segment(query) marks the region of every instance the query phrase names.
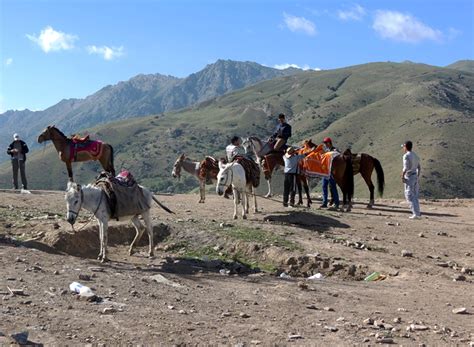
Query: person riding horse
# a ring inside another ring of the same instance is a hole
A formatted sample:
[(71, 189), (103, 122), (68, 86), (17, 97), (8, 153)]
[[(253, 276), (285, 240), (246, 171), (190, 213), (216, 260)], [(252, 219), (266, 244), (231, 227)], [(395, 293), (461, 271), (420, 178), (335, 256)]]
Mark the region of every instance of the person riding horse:
[(278, 117), (279, 124), (273, 134), (270, 138), (269, 142), (273, 143), (273, 151), (277, 152), (280, 151), (284, 151), (286, 144), (288, 140), (292, 135), (292, 129), (290, 125), (286, 122), (284, 113), (280, 113)]
[[(231, 143), (226, 148), (226, 154), (227, 162), (230, 163), (236, 161), (244, 167), (247, 177), (247, 181), (252, 181), (255, 187), (259, 186), (260, 174), (260, 169), (258, 165), (246, 154), (244, 150), (241, 146), (241, 140), (239, 136), (235, 136), (231, 138)], [(230, 186), (225, 192), (225, 198), (232, 194), (232, 190)]]

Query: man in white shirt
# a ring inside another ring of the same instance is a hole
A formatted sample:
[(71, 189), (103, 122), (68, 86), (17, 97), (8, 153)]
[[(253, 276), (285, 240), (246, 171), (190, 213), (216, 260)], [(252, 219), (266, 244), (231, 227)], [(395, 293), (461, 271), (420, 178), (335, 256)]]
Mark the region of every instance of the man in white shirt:
[(419, 202), (419, 178), (421, 170), (420, 161), (419, 157), (412, 151), (413, 145), (411, 141), (406, 141), (402, 146), (404, 150), (405, 154), (403, 156), (403, 168), (401, 176), (404, 187), (405, 198), (410, 205), (410, 208), (413, 214), (409, 219), (420, 219), (421, 217)]
[(236, 156), (243, 155), (244, 152), (241, 146), (240, 139), (238, 136), (234, 136), (231, 140), (231, 144), (229, 144), (226, 148), (226, 154), (228, 162), (232, 162)]

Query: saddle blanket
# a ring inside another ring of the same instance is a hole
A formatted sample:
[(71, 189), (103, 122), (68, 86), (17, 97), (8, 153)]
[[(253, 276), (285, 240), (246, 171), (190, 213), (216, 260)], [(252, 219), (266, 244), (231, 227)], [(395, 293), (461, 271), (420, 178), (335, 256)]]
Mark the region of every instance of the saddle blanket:
[(142, 189), (128, 171), (124, 171), (115, 177), (105, 172), (98, 176), (95, 185), (99, 187), (103, 190), (107, 197), (111, 211), (111, 217), (116, 218), (135, 215), (140, 214), (150, 208), (149, 204), (143, 193)]
[(238, 162), (244, 168), (247, 182), (252, 182), (252, 186), (255, 187), (255, 188), (259, 186), (260, 182), (260, 169), (257, 163), (256, 163), (251, 159), (242, 156), (238, 156), (233, 160)]
[(206, 156), (204, 160), (200, 162), (199, 173), (199, 178), (203, 180), (205, 180), (205, 184), (212, 184), (213, 182), (217, 177), (219, 170), (219, 168), (218, 163), (216, 159), (210, 156)]
[(77, 154), (80, 152), (87, 152), (95, 159), (100, 157), (102, 153), (103, 142), (98, 140), (77, 141), (73, 138), (70, 144), (70, 157), (73, 161), (77, 161)]
[(322, 153), (318, 151), (314, 151), (302, 160), (302, 165), (303, 171), (307, 176), (314, 177), (328, 177), (331, 175), (332, 163), (334, 157), (335, 157), (341, 154), (337, 152), (330, 152)]

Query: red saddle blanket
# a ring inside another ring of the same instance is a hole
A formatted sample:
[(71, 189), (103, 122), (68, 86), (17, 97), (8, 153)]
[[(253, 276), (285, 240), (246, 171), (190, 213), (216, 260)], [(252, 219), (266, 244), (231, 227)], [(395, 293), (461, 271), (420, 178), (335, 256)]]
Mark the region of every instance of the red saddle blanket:
[(103, 141), (93, 140), (89, 140), (82, 142), (75, 142), (73, 139), (70, 144), (70, 157), (73, 161), (77, 161), (77, 154), (80, 152), (86, 152), (90, 154), (90, 156), (96, 159), (100, 157), (102, 153), (103, 145)]

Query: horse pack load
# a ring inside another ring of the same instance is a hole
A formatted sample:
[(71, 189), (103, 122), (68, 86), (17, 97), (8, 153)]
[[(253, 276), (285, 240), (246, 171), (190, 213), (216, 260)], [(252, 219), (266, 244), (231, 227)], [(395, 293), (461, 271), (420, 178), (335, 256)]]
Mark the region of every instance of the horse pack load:
[(237, 156), (236, 158), (235, 156), (235, 161), (242, 165), (243, 169), (244, 167), (247, 182), (251, 182), (253, 187), (258, 187), (260, 183), (260, 169), (257, 163), (256, 163), (252, 160), (242, 156)]
[(123, 170), (115, 177), (106, 172), (102, 172), (97, 178), (95, 184), (103, 190), (108, 200), (111, 212), (111, 217), (118, 220), (121, 217), (140, 214), (150, 208), (148, 201), (144, 195), (142, 189), (138, 184), (133, 176), (129, 171)]
[(70, 152), (70, 157), (72, 161), (77, 161), (77, 157), (79, 152), (86, 152), (95, 160), (102, 156), (102, 148), (103, 142), (98, 140), (91, 140), (88, 135), (84, 138), (76, 136), (72, 137), (71, 141)]

